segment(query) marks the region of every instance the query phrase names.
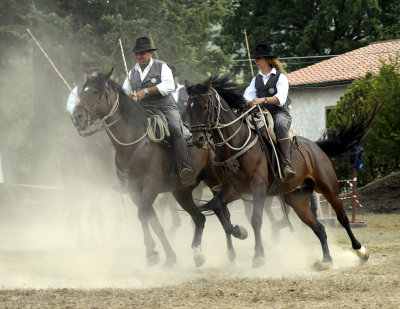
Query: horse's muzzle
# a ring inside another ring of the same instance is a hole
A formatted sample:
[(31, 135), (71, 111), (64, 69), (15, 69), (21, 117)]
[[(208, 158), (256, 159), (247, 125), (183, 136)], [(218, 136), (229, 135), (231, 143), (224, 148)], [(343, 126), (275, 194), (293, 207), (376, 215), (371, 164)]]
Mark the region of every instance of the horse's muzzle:
[(197, 148), (201, 148), (205, 146), (206, 142), (206, 139), (204, 135), (202, 134), (197, 137), (198, 138), (193, 139), (193, 143)]
[(86, 113), (84, 112), (75, 110), (72, 115), (71, 118), (72, 121), (75, 127), (80, 131), (88, 128), (88, 118)]

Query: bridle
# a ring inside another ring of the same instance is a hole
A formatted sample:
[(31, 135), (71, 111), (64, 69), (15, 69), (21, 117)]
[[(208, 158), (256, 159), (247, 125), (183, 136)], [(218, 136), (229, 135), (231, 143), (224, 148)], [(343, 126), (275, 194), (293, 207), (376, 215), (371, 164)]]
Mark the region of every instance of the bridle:
[[(87, 124), (88, 131), (80, 131), (79, 134), (84, 137), (89, 136), (100, 131), (102, 131), (109, 128), (118, 122), (122, 118), (120, 117), (109, 123), (105, 122), (109, 118), (115, 113), (119, 106), (119, 95), (117, 91), (117, 97), (115, 101), (114, 105), (111, 105), (110, 99), (109, 84), (106, 80), (105, 85), (100, 94), (95, 102), (90, 108), (86, 108), (86, 107), (78, 104), (74, 109), (82, 109), (87, 113), (88, 117), (87, 121), (88, 125)], [(96, 111), (103, 98), (105, 93), (107, 108), (107, 114), (96, 123), (95, 114), (96, 116)], [(96, 129), (91, 129), (91, 127), (95, 126), (100, 122), (100, 127), (94, 128)], [(75, 123), (74, 117), (71, 117), (72, 121)]]
[[(210, 87), (207, 93), (191, 96), (189, 98), (189, 103), (191, 100), (194, 105), (194, 99), (201, 97), (208, 96), (208, 111), (207, 120), (205, 124), (191, 125), (190, 128), (190, 132), (202, 132), (206, 138), (208, 144), (215, 149), (215, 147), (220, 147), (226, 145), (233, 150), (239, 151), (245, 148), (248, 144), (250, 140), (251, 136), (251, 130), (249, 125), (248, 128), (248, 136), (246, 140), (243, 145), (239, 147), (235, 147), (229, 144), (229, 141), (238, 134), (243, 124), (246, 115), (252, 111), (257, 106), (254, 106), (238, 117), (229, 123), (225, 124), (221, 123), (221, 109), (227, 112), (228, 110), (222, 106), (220, 97), (218, 93), (214, 88)], [(223, 135), (221, 129), (228, 127), (232, 125), (238, 121), (242, 121), (238, 127), (233, 134), (226, 138)], [(219, 143), (215, 143), (211, 138), (209, 133), (213, 131), (217, 131), (218, 135), (223, 141)], [(213, 111), (215, 114), (215, 120), (212, 119)], [(214, 98), (216, 99), (216, 103), (214, 102)]]
[(190, 127), (190, 132), (203, 132), (206, 136), (206, 133), (210, 131), (215, 130), (215, 127), (212, 126), (213, 123), (211, 117), (212, 119), (212, 115), (211, 108), (215, 109), (214, 99), (212, 94), (210, 90), (206, 92), (208, 93), (195, 95), (189, 97), (189, 101), (188, 105), (190, 106), (190, 104), (194, 104), (194, 99), (200, 98), (201, 97), (208, 96), (208, 103), (207, 101), (208, 107), (207, 111), (208, 109), (207, 119), (205, 123), (204, 124), (192, 125)]

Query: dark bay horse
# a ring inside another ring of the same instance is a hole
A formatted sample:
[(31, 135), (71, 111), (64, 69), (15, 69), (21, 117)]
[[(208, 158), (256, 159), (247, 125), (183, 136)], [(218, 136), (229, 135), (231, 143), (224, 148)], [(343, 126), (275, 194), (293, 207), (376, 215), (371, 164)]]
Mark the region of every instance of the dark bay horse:
[[(212, 210), (219, 218), (228, 234), (232, 228), (230, 221), (222, 213), (221, 206), (236, 200), (245, 194), (251, 194), (253, 201), (253, 210), (251, 222), (255, 237), (255, 254), (253, 260), (253, 266), (259, 266), (265, 264), (264, 251), (260, 230), (262, 223), (262, 213), (266, 196), (279, 196), (279, 191), (266, 157), (256, 135), (234, 111), (243, 108), (244, 100), (237, 88), (225, 78), (219, 78), (213, 77), (204, 83), (186, 87), (189, 94), (188, 110), (190, 115), (194, 142), (200, 145), (206, 141), (215, 148), (215, 160), (217, 164), (217, 171), (222, 182), (217, 195), (200, 209), (207, 211)], [(325, 229), (313, 216), (309, 206), (310, 198), (314, 190), (322, 194), (335, 210), (338, 220), (345, 229), (352, 243), (352, 247), (360, 258), (366, 260), (370, 256), (366, 250), (354, 236), (339, 196), (337, 178), (331, 162), (327, 155), (340, 153), (346, 151), (350, 144), (349, 135), (352, 142), (361, 138), (368, 124), (360, 120), (360, 122), (348, 128), (346, 132), (337, 138), (315, 143), (303, 137), (297, 137), (298, 146), (293, 149), (291, 156), (297, 174), (295, 178), (280, 183), (285, 202), (291, 206), (302, 221), (312, 229), (319, 239), (322, 247), (324, 263), (332, 261), (328, 247)]]
[[(159, 193), (166, 192), (172, 192), (177, 201), (191, 216), (195, 225), (195, 231), (192, 246), (196, 266), (203, 264), (205, 259), (201, 251), (201, 241), (205, 218), (193, 201), (192, 192), (201, 180), (210, 188), (217, 186), (219, 182), (212, 164), (214, 155), (212, 151), (195, 147), (188, 147), (190, 165), (193, 169), (195, 176), (190, 184), (182, 185), (178, 177), (172, 179), (171, 172), (174, 168), (171, 158), (171, 149), (154, 142), (149, 142), (148, 125), (148, 116), (142, 106), (127, 96), (120, 86), (108, 78), (112, 75), (112, 71), (105, 74), (90, 78), (85, 84), (80, 95), (80, 101), (71, 117), (75, 126), (83, 135), (90, 134), (98, 129), (93, 130), (93, 124), (100, 123), (102, 129), (106, 130), (116, 152), (115, 162), (120, 180), (126, 184), (128, 193), (138, 209), (138, 216), (142, 226), (144, 235), (144, 242), (146, 247), (148, 264), (153, 265), (159, 261), (158, 253), (155, 249), (155, 243), (150, 232), (150, 226), (161, 241), (166, 255), (166, 265), (173, 265), (176, 261), (176, 255), (165, 235), (164, 231), (154, 210), (153, 203)], [(236, 225), (226, 239), (230, 241), (230, 234), (240, 238), (244, 233), (243, 228)], [(225, 214), (228, 218), (230, 214)]]

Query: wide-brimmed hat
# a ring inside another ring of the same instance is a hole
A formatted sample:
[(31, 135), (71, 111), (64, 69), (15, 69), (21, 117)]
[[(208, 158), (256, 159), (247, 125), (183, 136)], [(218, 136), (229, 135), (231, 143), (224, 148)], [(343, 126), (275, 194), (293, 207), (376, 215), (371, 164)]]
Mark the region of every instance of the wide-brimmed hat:
[(250, 57), (254, 58), (259, 57), (270, 57), (277, 58), (273, 55), (272, 50), (272, 46), (265, 44), (259, 44), (255, 47), (255, 51), (254, 54)]
[(137, 53), (147, 51), (152, 51), (157, 50), (157, 49), (153, 47), (149, 38), (147, 37), (141, 37), (137, 39), (134, 48), (133, 46), (132, 52)]
[(82, 67), (82, 71), (86, 73), (90, 73), (95, 72), (100, 70), (100, 68), (98, 64), (96, 62), (92, 61), (88, 61), (84, 62)]
[(172, 74), (175, 78), (175, 76), (179, 76), (179, 72), (177, 70), (175, 66), (171, 65), (170, 64), (170, 68), (172, 72)]

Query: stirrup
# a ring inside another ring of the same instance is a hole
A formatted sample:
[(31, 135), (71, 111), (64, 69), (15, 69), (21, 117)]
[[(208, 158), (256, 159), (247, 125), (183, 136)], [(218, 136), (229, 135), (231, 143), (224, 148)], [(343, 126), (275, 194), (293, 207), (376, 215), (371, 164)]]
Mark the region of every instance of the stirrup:
[(192, 181), (193, 177), (193, 172), (191, 168), (187, 167), (182, 167), (179, 172), (179, 176), (182, 184), (188, 184)]

